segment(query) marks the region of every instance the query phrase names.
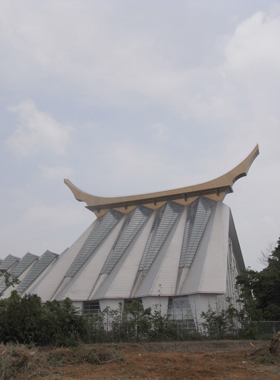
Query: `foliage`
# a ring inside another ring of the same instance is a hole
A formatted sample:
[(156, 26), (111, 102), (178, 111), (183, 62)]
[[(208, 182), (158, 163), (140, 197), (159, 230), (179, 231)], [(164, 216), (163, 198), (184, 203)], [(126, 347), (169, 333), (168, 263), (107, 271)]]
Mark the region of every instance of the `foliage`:
[[(14, 290), (9, 298), (0, 300), (0, 341), (4, 343), (12, 342), (17, 343), (44, 345), (69, 346), (77, 345), (80, 341), (89, 343), (129, 341), (159, 341), (201, 338), (198, 333), (193, 332), (192, 328), (184, 324), (180, 325), (173, 323), (168, 316), (162, 313), (159, 295), (159, 304), (152, 309), (143, 307), (142, 303), (135, 301), (124, 308), (121, 302), (117, 309), (113, 311), (109, 306), (98, 314), (83, 316), (68, 298), (61, 302), (55, 301), (49, 301), (43, 305), (40, 298), (36, 295), (27, 295), (20, 297)], [(227, 309), (217, 313), (210, 308), (201, 315), (204, 320), (202, 324), (203, 332), (202, 337), (219, 339), (228, 338), (255, 338), (258, 328), (257, 320), (274, 321), (280, 320), (280, 239), (276, 247), (267, 258), (267, 267), (260, 272), (253, 271), (249, 268), (241, 273), (237, 280), (237, 286), (240, 296), (241, 309), (237, 309), (232, 305), (231, 300), (227, 299), (228, 305)], [(10, 286), (18, 283), (18, 280), (6, 271), (1, 271), (0, 275), (4, 276), (6, 285)]]
[(81, 336), (85, 335), (86, 327), (85, 320), (74, 307), (70, 299), (66, 299), (59, 304), (57, 301), (48, 301), (46, 305), (42, 305), (41, 299), (36, 295), (26, 295), (22, 298), (13, 290), (10, 297), (6, 299), (0, 300), (0, 336), (3, 343), (11, 342), (29, 344), (33, 343), (41, 345), (49, 344), (58, 345), (70, 345), (77, 344)]
[(28, 343), (37, 341), (41, 335), (41, 323), (43, 311), (41, 305), (41, 299), (35, 295), (27, 295), (22, 298), (18, 295), (16, 291), (13, 291), (8, 299), (0, 300), (0, 333), (1, 341), (5, 343), (9, 342)]
[(66, 299), (60, 303), (56, 301), (48, 301), (44, 306), (37, 295), (27, 295), (21, 298), (14, 290), (9, 298), (0, 301), (0, 332), (1, 342), (6, 343), (10, 342), (24, 344), (64, 346), (71, 346), (76, 345), (80, 342), (91, 343), (102, 343), (109, 342), (189, 340), (208, 338), (215, 339), (254, 338), (256, 334), (257, 324), (251, 322), (244, 310), (238, 310), (234, 308), (229, 298), (227, 309), (217, 313), (210, 308), (201, 314), (204, 319), (203, 328), (203, 334), (200, 334), (191, 327), (184, 324), (173, 323), (168, 316), (162, 314), (161, 305), (156, 305), (154, 309), (149, 308), (145, 309), (140, 302), (134, 301), (128, 306), (124, 308), (120, 302), (118, 309), (113, 310), (109, 307), (98, 314), (82, 316), (70, 299)]
[(211, 339), (244, 339), (255, 339), (257, 334), (257, 325), (255, 322), (251, 321), (244, 309), (235, 308), (232, 303), (230, 298), (227, 298), (228, 305), (227, 309), (222, 311), (218, 313), (212, 310), (213, 309), (209, 306), (207, 312), (202, 312), (201, 316), (205, 321), (201, 325), (203, 329), (203, 335)]
[[(4, 276), (4, 280), (6, 287), (7, 288), (11, 286), (13, 286), (20, 283), (19, 279), (12, 274), (8, 272), (8, 271), (4, 269), (0, 269), (0, 277)], [(0, 293), (0, 297), (2, 295), (1, 291)]]
[(172, 340), (174, 339), (176, 335), (176, 331), (173, 324), (170, 320), (170, 316), (168, 315), (163, 315), (161, 309), (161, 305), (155, 305), (155, 308), (151, 314), (150, 312), (150, 317), (151, 327), (149, 332), (150, 334), (150, 339), (156, 341), (161, 341)]
[(67, 346), (77, 345), (80, 342), (95, 343), (93, 342), (134, 341), (143, 340), (158, 341), (172, 339), (175, 337), (175, 330), (173, 325), (168, 316), (162, 315), (160, 304), (153, 310), (150, 308), (145, 309), (141, 303), (134, 301), (125, 309), (120, 302), (118, 310), (112, 310), (109, 306), (99, 314), (83, 316), (78, 309), (74, 307), (72, 301), (68, 298), (59, 303), (58, 301), (48, 301), (43, 305), (40, 298), (36, 295), (27, 295), (20, 297), (16, 291), (12, 291), (10, 298), (0, 300), (0, 332), (1, 342), (5, 344), (9, 342), (24, 344)]
[(52, 344), (60, 346), (63, 345), (77, 345), (80, 339), (84, 339), (86, 332), (86, 323), (85, 318), (81, 315), (76, 307), (74, 307), (72, 302), (68, 297), (60, 303), (57, 301), (48, 301), (43, 307), (44, 312), (43, 315), (43, 322), (44, 330), (42, 336), (44, 339), (40, 344)]
[(260, 272), (254, 271), (250, 269), (243, 271), (241, 275), (237, 277), (237, 283), (240, 290), (241, 298), (244, 305), (244, 308), (249, 318), (256, 321), (263, 319), (267, 321), (275, 321), (280, 320), (280, 240), (278, 240), (276, 247), (267, 258), (267, 267)]
[(138, 340), (142, 337), (148, 335), (151, 328), (151, 308), (144, 309), (143, 305), (139, 302), (135, 300), (129, 305), (129, 306), (126, 311), (129, 316), (130, 317), (126, 319), (129, 324), (129, 330), (132, 338), (136, 340)]
[(141, 303), (135, 300), (130, 305), (123, 308), (122, 302), (120, 303), (118, 309), (113, 310), (109, 307), (105, 308), (100, 314), (96, 315), (87, 316), (88, 325), (87, 342), (95, 343), (96, 342), (141, 341), (152, 341), (173, 340), (176, 336), (176, 330), (173, 325), (168, 316), (162, 314), (160, 305), (156, 305), (153, 310), (149, 307), (145, 309)]
[(226, 310), (222, 310), (218, 313), (212, 310), (210, 304), (206, 312), (202, 312), (201, 317), (206, 321), (202, 323), (203, 332), (206, 336), (211, 339), (217, 339), (232, 338), (236, 337), (238, 331), (239, 317), (239, 312), (232, 304), (230, 298), (227, 298), (228, 306)]

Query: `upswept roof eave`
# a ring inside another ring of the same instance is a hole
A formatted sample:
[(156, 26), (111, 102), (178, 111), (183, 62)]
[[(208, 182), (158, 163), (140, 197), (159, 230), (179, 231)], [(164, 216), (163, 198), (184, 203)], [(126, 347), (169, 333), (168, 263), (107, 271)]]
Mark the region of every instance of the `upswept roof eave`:
[(89, 194), (81, 190), (77, 187), (68, 179), (64, 179), (64, 183), (68, 186), (77, 200), (87, 203), (87, 208), (93, 212), (111, 208), (127, 208), (134, 205), (141, 204), (151, 204), (168, 200), (169, 199), (187, 199), (187, 197), (193, 197), (201, 195), (205, 195), (216, 194), (221, 199), (220, 194), (222, 193), (223, 197), (228, 193), (232, 192), (232, 186), (241, 177), (246, 176), (252, 163), (259, 154), (259, 148), (257, 144), (250, 154), (238, 165), (230, 171), (223, 175), (215, 179), (199, 184), (181, 188), (170, 190), (144, 194), (118, 197), (101, 197)]

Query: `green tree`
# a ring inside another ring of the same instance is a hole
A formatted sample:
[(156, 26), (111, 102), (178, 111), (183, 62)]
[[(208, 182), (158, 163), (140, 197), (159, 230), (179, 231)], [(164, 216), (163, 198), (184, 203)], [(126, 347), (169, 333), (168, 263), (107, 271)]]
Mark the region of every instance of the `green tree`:
[(68, 297), (61, 302), (55, 301), (47, 301), (43, 307), (44, 311), (42, 325), (42, 340), (41, 344), (52, 344), (60, 346), (70, 346), (77, 345), (80, 340), (87, 340), (87, 322), (86, 318), (82, 316), (77, 308), (76, 308)]
[(258, 320), (263, 319), (269, 321), (274, 320), (280, 320), (280, 240), (279, 238), (276, 248), (271, 253), (267, 260), (267, 267), (259, 272), (251, 270), (250, 268), (242, 272), (240, 276), (237, 277), (237, 285), (240, 290), (240, 296), (244, 306), (244, 308), (248, 315), (253, 320)]
[(161, 306), (160, 304), (156, 304), (149, 317), (149, 320), (151, 324), (151, 328), (149, 332), (149, 336), (151, 340), (162, 341), (167, 340), (171, 340), (176, 338), (176, 331), (173, 324), (170, 319), (170, 316), (162, 313)]
[[(6, 287), (7, 288), (11, 286), (13, 286), (20, 283), (19, 279), (13, 275), (14, 274), (8, 272), (8, 271), (4, 269), (0, 269), (0, 277), (4, 276), (4, 280)], [(0, 292), (0, 296), (1, 296), (3, 292)]]
[(130, 339), (134, 339), (138, 340), (143, 338), (147, 338), (151, 327), (151, 308), (144, 309), (143, 305), (139, 301), (135, 300), (129, 305), (127, 310), (128, 314), (128, 322), (130, 330)]
[(42, 334), (41, 330), (42, 324), (43, 311), (41, 305), (41, 299), (36, 295), (27, 295), (21, 298), (16, 291), (13, 291), (8, 299), (0, 300), (0, 334), (1, 340), (5, 343), (10, 342), (29, 343), (33, 342), (35, 343), (39, 341)]
[(20, 297), (16, 291), (12, 291), (10, 298), (0, 300), (0, 341), (4, 343), (11, 342), (27, 344), (34, 343), (40, 345), (45, 345), (49, 344), (66, 346), (78, 344), (80, 340), (86, 340), (88, 331), (87, 326), (87, 319), (81, 315), (77, 309), (73, 306), (72, 301), (68, 298), (64, 300), (60, 303), (56, 301), (49, 301), (43, 306), (41, 300), (37, 295), (27, 295)]
[(227, 304), (227, 308), (224, 310), (222, 310), (218, 313), (212, 310), (210, 304), (207, 311), (201, 313), (201, 317), (206, 321), (202, 323), (203, 330), (205, 335), (212, 339), (216, 338), (220, 339), (229, 338), (234, 338), (239, 335), (239, 331), (241, 326), (241, 322), (240, 319), (242, 315), (239, 310), (238, 310), (233, 306), (231, 297), (226, 297)]

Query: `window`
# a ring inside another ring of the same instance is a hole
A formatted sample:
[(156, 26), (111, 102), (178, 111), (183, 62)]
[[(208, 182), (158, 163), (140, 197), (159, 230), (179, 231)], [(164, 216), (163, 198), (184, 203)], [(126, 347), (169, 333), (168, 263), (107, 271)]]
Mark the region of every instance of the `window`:
[(100, 307), (99, 301), (87, 301), (83, 303), (83, 314), (99, 314), (101, 312)]

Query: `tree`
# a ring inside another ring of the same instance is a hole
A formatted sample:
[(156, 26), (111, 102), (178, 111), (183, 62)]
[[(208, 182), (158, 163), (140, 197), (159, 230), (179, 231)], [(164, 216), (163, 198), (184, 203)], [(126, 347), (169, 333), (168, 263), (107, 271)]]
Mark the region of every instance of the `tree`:
[(27, 343), (38, 342), (42, 334), (41, 330), (42, 324), (43, 311), (41, 305), (41, 299), (36, 295), (25, 295), (22, 299), (16, 291), (12, 291), (11, 296), (8, 298), (0, 301), (0, 335), (1, 339), (4, 343), (11, 342)]
[(45, 305), (41, 307), (44, 311), (44, 320), (42, 324), (44, 327), (44, 331), (42, 331), (42, 338), (45, 339), (41, 344), (54, 344), (58, 346), (70, 346), (77, 345), (81, 339), (85, 341), (87, 332), (86, 319), (80, 313), (68, 297), (61, 302), (55, 301), (47, 301)]
[(129, 321), (131, 334), (131, 339), (135, 339), (137, 340), (140, 338), (147, 337), (150, 329), (151, 327), (151, 321), (150, 323), (151, 315), (151, 308), (144, 309), (143, 305), (138, 301), (134, 300), (129, 306), (127, 311), (129, 315)]
[[(20, 283), (19, 279), (13, 275), (14, 274), (8, 272), (8, 271), (4, 269), (0, 269), (0, 279), (3, 275), (6, 288), (16, 285)], [(0, 292), (0, 296), (2, 296), (3, 292)]]
[(40, 345), (45, 345), (50, 344), (64, 346), (77, 345), (80, 340), (85, 340), (87, 331), (87, 321), (73, 305), (71, 300), (67, 298), (60, 303), (56, 301), (49, 301), (43, 306), (41, 300), (37, 295), (26, 295), (22, 298), (16, 291), (12, 291), (11, 296), (6, 299), (0, 300), (0, 341), (4, 343), (11, 342), (28, 344), (32, 343)]
[(267, 259), (268, 266), (260, 272), (254, 271), (249, 268), (241, 273), (241, 275), (237, 277), (237, 284), (240, 290), (241, 298), (245, 309), (249, 316), (253, 320), (258, 320), (263, 319), (269, 321), (276, 320), (280, 320), (280, 239), (279, 239), (276, 246)]

